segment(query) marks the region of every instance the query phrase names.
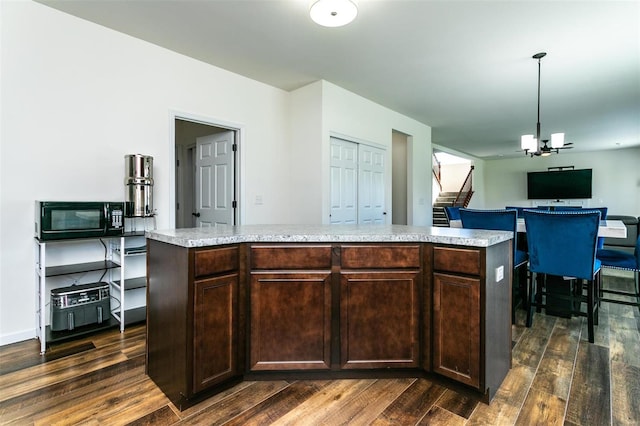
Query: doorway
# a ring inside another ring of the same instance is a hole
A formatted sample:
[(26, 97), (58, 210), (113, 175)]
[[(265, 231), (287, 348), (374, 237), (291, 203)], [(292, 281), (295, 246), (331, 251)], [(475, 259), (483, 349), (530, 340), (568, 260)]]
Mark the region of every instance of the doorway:
[(238, 148), (239, 130), (210, 123), (176, 117), (174, 121), (175, 173), (175, 228), (184, 228), (214, 226), (218, 224), (237, 225), (239, 216), (238, 209)]

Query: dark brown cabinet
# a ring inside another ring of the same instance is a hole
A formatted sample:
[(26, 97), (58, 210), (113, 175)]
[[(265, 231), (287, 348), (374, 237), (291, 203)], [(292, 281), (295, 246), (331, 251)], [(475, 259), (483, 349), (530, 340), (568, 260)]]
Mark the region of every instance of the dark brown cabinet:
[(234, 245), (188, 248), (148, 239), (147, 373), (178, 408), (183, 409), (199, 398), (244, 377), (251, 379), (271, 378), (278, 374), (288, 377), (336, 377), (365, 376), (402, 369), (420, 376), (426, 371), (436, 373), (473, 387), (491, 398), (510, 368), (511, 332), (510, 308), (511, 250), (509, 241), (486, 247), (446, 246), (427, 243), (240, 243)]
[(340, 365), (342, 369), (407, 368), (418, 368), (420, 363), (420, 298), (422, 282), (421, 263), (421, 247), (417, 245), (373, 245), (352, 246), (342, 245), (341, 251), (340, 296)]
[(340, 332), (341, 352), (341, 368), (346, 369), (401, 368), (417, 368), (419, 364), (419, 299), (418, 294), (419, 272), (384, 271), (374, 272), (342, 272), (341, 277)]
[(200, 393), (243, 374), (243, 339), (240, 321), (240, 245), (211, 248), (185, 248), (148, 239), (147, 246), (147, 301), (147, 316), (152, 319), (147, 321), (147, 372), (175, 405), (180, 409), (189, 405), (190, 401)]
[(230, 274), (194, 282), (194, 308), (193, 389), (194, 394), (224, 381), (236, 375), (238, 371), (237, 364), (237, 308), (238, 274)]
[(437, 373), (473, 387), (492, 398), (510, 368), (511, 362), (511, 325), (510, 320), (511, 286), (510, 241), (485, 248), (466, 248), (443, 246), (434, 246), (432, 250), (433, 268), (433, 292), (432, 313), (433, 323), (432, 352), (433, 372)]
[(249, 290), (251, 305), (249, 339), (249, 367), (250, 371), (289, 370), (327, 370), (331, 368), (331, 245), (252, 245), (250, 252), (251, 273)]
[(478, 279), (439, 273), (435, 273), (433, 280), (434, 287), (433, 296), (434, 305), (433, 310), (433, 371), (479, 389), (480, 383), (480, 283)]
[(330, 369), (331, 319), (331, 288), (330, 271), (320, 272), (252, 273), (250, 289), (251, 297), (250, 342), (250, 367), (251, 371), (268, 370), (289, 370)]

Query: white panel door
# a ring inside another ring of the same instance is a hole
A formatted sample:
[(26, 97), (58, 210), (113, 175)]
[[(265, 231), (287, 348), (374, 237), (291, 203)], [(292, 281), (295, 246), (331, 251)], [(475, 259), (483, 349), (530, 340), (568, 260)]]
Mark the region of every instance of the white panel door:
[(330, 204), (330, 224), (356, 224), (358, 219), (357, 212), (357, 202), (358, 188), (357, 169), (358, 155), (357, 157), (358, 144), (340, 139), (331, 137), (330, 151)]
[(196, 227), (209, 227), (218, 224), (234, 224), (233, 198), (234, 194), (233, 181), (233, 162), (234, 131), (230, 131), (196, 138), (196, 147), (197, 151), (196, 160)]
[(385, 214), (384, 183), (385, 151), (379, 148), (361, 144), (358, 146), (359, 156), (358, 165), (359, 169), (358, 192), (358, 223), (365, 224), (385, 224)]

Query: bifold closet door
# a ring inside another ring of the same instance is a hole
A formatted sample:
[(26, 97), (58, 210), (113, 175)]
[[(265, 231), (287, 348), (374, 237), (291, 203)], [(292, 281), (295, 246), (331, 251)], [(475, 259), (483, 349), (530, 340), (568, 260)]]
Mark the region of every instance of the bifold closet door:
[(379, 148), (332, 137), (331, 141), (330, 180), (331, 224), (385, 223), (384, 181), (385, 151)]

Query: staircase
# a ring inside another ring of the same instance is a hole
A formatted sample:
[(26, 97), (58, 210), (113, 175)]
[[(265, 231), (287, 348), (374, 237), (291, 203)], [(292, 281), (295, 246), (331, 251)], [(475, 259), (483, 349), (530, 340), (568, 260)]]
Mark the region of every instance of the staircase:
[[(459, 192), (441, 192), (437, 198), (433, 205), (433, 226), (438, 227), (448, 227), (449, 223), (444, 208), (446, 206), (450, 206), (465, 207), (469, 204), (473, 191), (466, 192), (460, 192), (460, 196), (458, 197)], [(459, 201), (455, 201), (457, 197)]]
[(449, 222), (444, 207), (452, 206), (453, 207), (467, 207), (473, 194), (472, 183), (472, 175), (474, 168), (472, 164), (460, 191), (456, 192), (442, 192), (441, 173), (441, 169), (440, 164), (434, 154), (434, 163), (433, 174), (438, 184), (441, 191), (433, 205), (433, 226), (440, 227), (449, 227)]

